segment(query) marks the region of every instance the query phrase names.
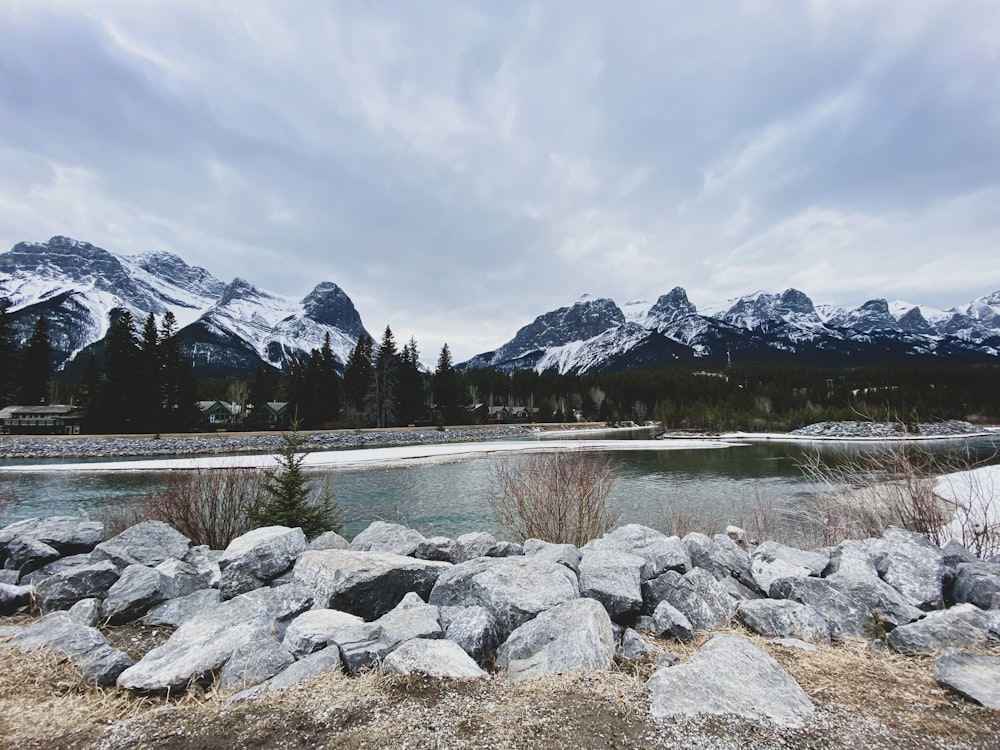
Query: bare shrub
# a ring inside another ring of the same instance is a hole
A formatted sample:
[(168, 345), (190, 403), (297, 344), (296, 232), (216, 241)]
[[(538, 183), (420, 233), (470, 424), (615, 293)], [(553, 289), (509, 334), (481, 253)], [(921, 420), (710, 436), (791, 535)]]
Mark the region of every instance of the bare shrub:
[(500, 523), (519, 539), (537, 538), (556, 543), (567, 543), (580, 546), (614, 528), (620, 519), (607, 508), (608, 499), (616, 478), (610, 458), (605, 455), (576, 450), (572, 451), (542, 453), (497, 460), (491, 467), (491, 482), (487, 491), (487, 501)]
[(235, 538), (253, 529), (252, 512), (259, 507), (263, 498), (265, 475), (263, 470), (255, 467), (225, 467), (227, 468), (182, 470), (169, 473), (164, 487), (148, 495), (138, 505), (109, 509), (102, 514), (107, 533), (114, 534), (145, 520), (163, 521), (190, 538), (194, 545), (207, 545), (212, 549), (223, 549)]
[(1000, 547), (1000, 528), (993, 488), (972, 484), (949, 502), (935, 492), (939, 477), (969, 470), (981, 465), (968, 451), (942, 454), (912, 445), (893, 444), (831, 463), (824, 462), (818, 451), (808, 454), (799, 466), (805, 477), (823, 488), (813, 499), (799, 510), (799, 521), (802, 528), (812, 527), (819, 535), (819, 543), (831, 546), (845, 539), (881, 536), (887, 527), (896, 526), (922, 533), (938, 545), (952, 535), (977, 554)]

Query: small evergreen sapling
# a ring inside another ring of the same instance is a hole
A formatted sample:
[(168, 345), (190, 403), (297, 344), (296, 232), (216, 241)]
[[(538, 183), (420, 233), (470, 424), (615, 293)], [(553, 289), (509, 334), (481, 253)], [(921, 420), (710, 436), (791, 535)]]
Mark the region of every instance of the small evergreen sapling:
[(282, 434), (283, 443), (276, 456), (279, 467), (265, 471), (264, 490), (268, 497), (259, 507), (252, 511), (253, 522), (258, 526), (277, 525), (301, 528), (307, 539), (311, 539), (328, 530), (340, 531), (342, 527), (339, 516), (339, 510), (334, 502), (328, 485), (322, 488), (314, 500), (309, 481), (302, 469), (305, 439), (298, 431), (298, 423), (293, 423), (291, 430)]

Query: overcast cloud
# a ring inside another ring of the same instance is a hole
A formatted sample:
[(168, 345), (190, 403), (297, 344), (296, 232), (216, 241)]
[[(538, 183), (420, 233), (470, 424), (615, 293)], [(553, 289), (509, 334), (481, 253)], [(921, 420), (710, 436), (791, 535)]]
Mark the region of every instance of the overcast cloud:
[(1000, 7), (996, 0), (806, 0), (726, 2), (432, 1), (6, 0), (0, 6), (0, 249), (62, 233), (122, 254), (168, 250), (226, 280), (239, 276), (277, 293), (302, 297), (322, 280), (336, 281), (351, 297), (376, 336), (388, 322), (401, 342), (413, 335), (430, 364), (446, 340), (458, 361), (498, 346), (537, 315), (574, 302), (582, 293), (650, 302), (679, 284), (697, 305), (752, 292), (799, 288), (819, 303), (855, 305), (877, 295), (947, 308), (1000, 289)]

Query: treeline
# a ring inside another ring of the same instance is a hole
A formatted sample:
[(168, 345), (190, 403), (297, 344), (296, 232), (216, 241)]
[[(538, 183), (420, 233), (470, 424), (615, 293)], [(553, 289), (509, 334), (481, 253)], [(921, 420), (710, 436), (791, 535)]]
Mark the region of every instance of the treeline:
[(78, 382), (70, 384), (54, 381), (47, 323), (40, 317), (26, 343), (18, 347), (4, 307), (0, 304), (0, 404), (73, 403), (82, 409), (87, 432), (159, 432), (191, 430), (202, 425), (197, 400), (221, 400), (235, 405), (234, 428), (259, 429), (274, 426), (265, 407), (270, 402), (287, 402), (286, 416), (304, 429), (382, 427), (410, 425), (480, 423), (492, 420), (551, 422), (597, 421), (604, 423), (659, 421), (670, 429), (785, 431), (820, 421), (867, 419), (914, 422), (953, 419), (1000, 420), (1000, 365), (899, 364), (885, 367), (840, 369), (790, 366), (732, 366), (710, 373), (679, 369), (579, 375), (525, 371), (506, 373), (483, 369), (456, 371), (448, 345), (443, 346), (432, 372), (421, 365), (417, 342), (412, 339), (399, 348), (389, 325), (378, 342), (363, 335), (343, 364), (333, 354), (328, 336), (321, 347), (290, 361), (283, 372), (262, 366), (249, 380), (196, 381), (191, 364), (178, 349), (174, 316), (167, 312), (159, 323), (150, 314), (139, 331), (128, 312), (118, 317), (105, 339), (84, 362)]

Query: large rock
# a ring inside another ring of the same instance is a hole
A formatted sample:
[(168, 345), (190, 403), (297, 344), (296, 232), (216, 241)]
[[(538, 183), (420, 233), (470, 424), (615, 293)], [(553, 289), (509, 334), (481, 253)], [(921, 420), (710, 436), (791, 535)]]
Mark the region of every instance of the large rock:
[(601, 550), (589, 549), (585, 547), (582, 552), (582, 557), (579, 566), (580, 596), (594, 599), (601, 603), (612, 618), (626, 617), (639, 612), (643, 603), (641, 587), (641, 571), (647, 564), (646, 560), (639, 556), (613, 550)]
[(785, 727), (800, 727), (814, 712), (814, 706), (799, 685), (766, 653), (739, 638), (717, 633), (686, 663), (659, 669), (646, 683), (652, 695), (651, 713), (656, 720), (667, 721), (680, 717), (703, 715), (734, 715), (753, 720), (764, 719)]
[[(332, 609), (312, 609), (300, 614), (288, 625), (283, 642), (285, 646), (297, 659), (337, 643), (338, 639), (356, 641), (358, 629), (364, 629), (367, 640), (380, 640), (382, 631), (376, 626), (367, 625), (359, 616)], [(349, 636), (344, 635), (349, 632)]]
[(654, 634), (684, 642), (691, 642), (694, 638), (694, 628), (687, 616), (668, 601), (661, 601), (657, 606), (652, 615), (650, 624), (650, 629)]
[(18, 571), (21, 575), (25, 575), (61, 557), (61, 553), (53, 547), (34, 538), (19, 535), (13, 537), (6, 545), (7, 560), (5, 564)]
[(17, 582), (22, 585), (37, 585), (42, 581), (51, 576), (78, 567), (93, 564), (92, 553), (82, 553), (59, 558), (49, 563), (36, 570), (20, 576)]
[(889, 560), (883, 579), (902, 594), (910, 604), (924, 610), (938, 609), (943, 605), (942, 584), (945, 573), (944, 555), (941, 549), (928, 540), (924, 535), (897, 528), (889, 528), (883, 535), (883, 549)]
[(676, 536), (669, 537), (651, 528), (638, 524), (628, 524), (617, 528), (607, 533), (601, 538), (588, 542), (582, 549), (589, 550), (625, 553), (640, 556), (644, 561), (641, 572), (642, 581), (650, 580), (669, 570), (674, 570), (682, 574), (692, 568), (692, 561), (685, 544)]
[(666, 601), (682, 613), (696, 630), (713, 630), (726, 627), (735, 613), (735, 602), (728, 594), (724, 586), (709, 572), (701, 568), (695, 568), (681, 576), (674, 571), (669, 571), (643, 585), (644, 612), (654, 612), (661, 602)]
[(457, 564), (481, 557), (492, 556), (498, 544), (497, 539), (491, 534), (484, 532), (471, 532), (460, 535), (456, 540), (456, 550), (454, 560)]
[(401, 525), (380, 521), (374, 521), (354, 538), (350, 544), (350, 549), (354, 551), (373, 552), (382, 552), (405, 556), (413, 555), (419, 546), (424, 540), (424, 536), (417, 531)]
[(408, 592), (414, 592), (423, 599), (427, 598), (439, 576), (453, 568), (449, 563), (422, 560), (384, 552), (362, 552), (350, 550), (307, 550), (301, 555), (294, 568), (294, 579), (316, 591), (319, 605), (352, 613), (368, 620), (376, 619), (395, 607)]
[(524, 557), (480, 558), (456, 565), (444, 571), (437, 580), (430, 595), (429, 603), (440, 606), (482, 606), (490, 610), (496, 619), (501, 638), (505, 638), (515, 629), (541, 612), (579, 596), (579, 585), (576, 576), (564, 566), (552, 562)]
[(268, 633), (262, 631), (258, 637), (237, 647), (220, 671), (217, 687), (222, 691), (243, 690), (270, 679), (289, 667), (295, 660), (286, 648)]
[(97, 545), (92, 552), (93, 560), (110, 560), (120, 567), (137, 564), (149, 566), (155, 566), (170, 558), (182, 559), (188, 551), (189, 539), (162, 521), (144, 521)]
[(151, 607), (168, 599), (172, 593), (171, 580), (157, 569), (139, 565), (130, 565), (124, 570), (119, 578), (107, 591), (107, 595), (100, 609), (100, 617), (114, 625), (126, 623), (143, 616)]
[(896, 651), (905, 655), (932, 653), (950, 648), (962, 648), (984, 646), (992, 637), (990, 631), (991, 622), (987, 613), (971, 604), (965, 603), (951, 608), (930, 613), (922, 619), (898, 627), (889, 632), (887, 638), (888, 645)]
[[(810, 575), (821, 576), (830, 563), (830, 551), (826, 549), (808, 551), (786, 545), (773, 541), (765, 541), (754, 549), (750, 559), (779, 560), (795, 566), (808, 569)], [(764, 588), (765, 593), (768, 588)]]
[(740, 602), (737, 608), (737, 617), (750, 631), (767, 638), (795, 638), (807, 641), (816, 641), (827, 643), (831, 641), (829, 624), (825, 617), (810, 606), (789, 600), (760, 599)]
[(838, 573), (845, 577), (864, 579), (876, 579), (885, 573), (888, 567), (888, 557), (885, 552), (883, 542), (879, 539), (870, 538), (863, 540), (844, 540), (831, 551), (830, 563), (824, 573), (828, 576)]
[(382, 663), (383, 672), (408, 675), (416, 673), (439, 678), (450, 678), (463, 679), (489, 677), (457, 643), (446, 640), (413, 639), (405, 642), (389, 654)]
[(482, 663), (493, 653), (501, 641), (498, 625), (495, 616), (485, 607), (475, 605), (466, 607), (440, 607), (440, 617), (445, 630), (445, 638), (456, 643), (477, 662)]
[(518, 680), (554, 673), (560, 674), (579, 669), (610, 670), (614, 657), (615, 645), (611, 621), (605, 609), (593, 599), (575, 599), (552, 607), (513, 631), (497, 651), (497, 664), (511, 679)]
[(575, 573), (579, 574), (579, 566), (582, 556), (581, 550), (569, 543), (558, 544), (538, 539), (529, 539), (524, 542), (523, 548), (525, 555), (532, 558), (554, 562), (564, 565)]
[(221, 572), (218, 561), (222, 553), (209, 550), (207, 546), (197, 546), (189, 549), (182, 559), (171, 558), (157, 565), (156, 569), (165, 575), (170, 580), (171, 598), (181, 597), (205, 588), (219, 588), (221, 581)]
[(20, 608), (28, 605), (32, 599), (33, 589), (29, 586), (22, 586), (0, 583), (0, 616), (12, 615)]
[(17, 635), (10, 639), (9, 643), (25, 651), (43, 647), (65, 656), (78, 668), (87, 683), (103, 687), (114, 685), (120, 674), (134, 663), (131, 658), (111, 646), (103, 635), (96, 629), (82, 624), (67, 612), (57, 611), (44, 616), (25, 628)]
[(294, 662), (270, 679), (260, 684), (232, 696), (226, 702), (233, 703), (254, 699), (265, 693), (282, 689), (335, 669), (339, 669), (341, 665), (339, 650), (335, 648), (328, 648), (314, 653)]
[(289, 621), (312, 605), (312, 593), (298, 586), (290, 585), (274, 589), (258, 589), (236, 597), (193, 617), (178, 628), (166, 643), (150, 651), (138, 662), (120, 675), (117, 683), (123, 688), (155, 694), (182, 692), (191, 683), (211, 679), (238, 649), (254, 642), (264, 634), (268, 637), (281, 638)]
[(1000, 592), (1000, 563), (992, 562), (977, 562), (975, 563), (962, 563), (957, 566), (957, 572), (952, 591), (952, 598), (957, 603), (971, 603), (982, 609), (989, 609), (992, 605), (993, 597)]
[(453, 563), (457, 561), (456, 558), (458, 550), (457, 542), (453, 539), (442, 536), (435, 536), (423, 540), (412, 555), (419, 559), (449, 562)]
[(6, 547), (16, 537), (35, 540), (56, 550), (59, 554), (64, 556), (90, 552), (101, 541), (103, 534), (103, 523), (90, 521), (78, 516), (58, 516), (46, 518), (31, 518), (12, 523), (0, 530), (0, 565), (7, 557)]
[(321, 534), (307, 544), (307, 549), (314, 550), (337, 549), (350, 549), (350, 542), (335, 531), (328, 531)]
[(201, 589), (185, 596), (168, 600), (152, 607), (143, 619), (143, 623), (150, 626), (167, 626), (176, 628), (202, 612), (212, 608), (219, 604), (222, 600), (221, 592), (217, 589)]
[(811, 569), (777, 558), (770, 558), (765, 555), (760, 556), (754, 555), (751, 559), (751, 573), (760, 591), (768, 592), (772, 583), (780, 578), (797, 577), (807, 577), (811, 575)]
[(1000, 657), (978, 654), (966, 651), (948, 650), (936, 658), (934, 667), (935, 677), (938, 683), (955, 691), (972, 701), (992, 709), (1000, 709)]
[(440, 622), (439, 607), (423, 602), (415, 593), (407, 593), (395, 608), (374, 622), (383, 629), (382, 641), (390, 651), (402, 643), (416, 638), (437, 639), (444, 637), (444, 631)]
[(889, 629), (914, 621), (922, 617), (924, 613), (909, 602), (903, 594), (880, 578), (857, 578), (837, 572), (825, 579), (844, 593), (860, 602), (869, 613), (877, 612)]
[(301, 528), (291, 528), (283, 526), (268, 526), (255, 529), (234, 539), (218, 559), (221, 575), (220, 589), (224, 598), (229, 598), (263, 586), (291, 568), (298, 557), (306, 548), (306, 540)]
[(751, 589), (757, 586), (752, 574), (749, 555), (725, 534), (718, 534), (711, 538), (698, 532), (692, 532), (683, 537), (683, 543), (690, 556), (692, 566), (709, 571), (717, 580), (732, 576)]
[(82, 599), (94, 597), (103, 598), (111, 587), (119, 579), (119, 569), (113, 562), (106, 560), (86, 565), (73, 567), (47, 577), (35, 586), (35, 592), (37, 604), (43, 613), (66, 609)]

